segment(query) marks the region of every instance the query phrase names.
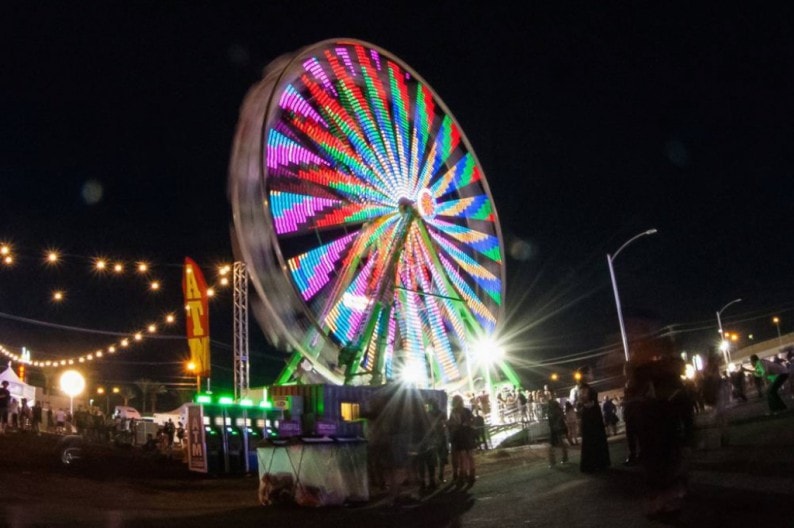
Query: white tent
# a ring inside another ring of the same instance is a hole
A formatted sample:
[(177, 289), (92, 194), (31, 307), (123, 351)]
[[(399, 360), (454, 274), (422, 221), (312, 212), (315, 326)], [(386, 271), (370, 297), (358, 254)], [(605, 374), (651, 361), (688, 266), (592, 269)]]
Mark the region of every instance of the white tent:
[(161, 425), (165, 424), (169, 418), (170, 418), (175, 425), (179, 422), (185, 425), (187, 414), (187, 404), (183, 404), (178, 408), (168, 412), (161, 412), (153, 413), (153, 419), (154, 423)]
[(19, 401), (20, 403), (23, 398), (27, 399), (28, 405), (32, 407), (35, 400), (35, 387), (24, 382), (19, 378), (12, 368), (8, 367), (2, 372), (0, 372), (0, 382), (5, 381), (9, 381), (8, 389), (11, 393), (11, 397)]

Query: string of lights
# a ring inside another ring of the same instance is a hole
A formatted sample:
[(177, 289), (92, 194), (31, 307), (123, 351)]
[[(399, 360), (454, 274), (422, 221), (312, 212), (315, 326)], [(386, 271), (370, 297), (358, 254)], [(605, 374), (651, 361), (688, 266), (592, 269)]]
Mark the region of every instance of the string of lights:
[[(184, 335), (159, 334), (159, 323), (149, 323), (142, 329), (130, 332), (109, 331), (68, 325), (24, 317), (6, 313), (0, 313), (0, 318), (57, 329), (117, 337), (121, 339), (102, 348), (86, 353), (60, 357), (52, 357), (42, 360), (34, 360), (28, 355), (24, 356), (11, 352), (7, 347), (0, 347), (0, 353), (16, 362), (20, 362), (39, 367), (63, 367), (113, 357), (119, 352), (145, 339), (185, 339)], [(64, 266), (69, 260), (89, 264), (88, 271), (95, 275), (124, 276), (136, 276), (145, 278), (151, 291), (161, 291), (162, 281), (152, 275), (154, 267), (150, 260), (113, 259), (103, 256), (85, 256), (62, 253), (54, 249), (47, 249), (40, 252), (38, 257), (16, 250), (13, 245), (7, 242), (0, 242), (0, 266), (8, 269), (26, 261), (39, 261), (44, 268)], [(217, 288), (230, 285), (231, 264), (219, 264), (217, 268), (217, 281), (208, 288), (207, 295), (212, 298), (216, 296)], [(52, 292), (51, 298), (52, 302), (62, 303), (68, 300), (67, 290), (59, 289)], [(170, 312), (162, 316), (162, 323), (171, 327), (177, 320), (176, 312)], [(158, 268), (182, 268), (182, 264), (172, 264), (166, 263), (155, 266)], [(34, 269), (30, 266), (24, 266), (25, 270)]]

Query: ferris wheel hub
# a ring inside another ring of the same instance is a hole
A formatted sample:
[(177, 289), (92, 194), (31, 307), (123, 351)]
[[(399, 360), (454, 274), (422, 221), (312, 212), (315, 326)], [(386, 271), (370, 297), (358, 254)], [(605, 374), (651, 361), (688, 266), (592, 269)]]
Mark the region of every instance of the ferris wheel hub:
[(436, 201), (432, 193), (428, 188), (424, 188), (419, 192), (417, 203), (418, 207), (418, 211), (423, 218), (431, 218), (435, 215), (436, 205)]

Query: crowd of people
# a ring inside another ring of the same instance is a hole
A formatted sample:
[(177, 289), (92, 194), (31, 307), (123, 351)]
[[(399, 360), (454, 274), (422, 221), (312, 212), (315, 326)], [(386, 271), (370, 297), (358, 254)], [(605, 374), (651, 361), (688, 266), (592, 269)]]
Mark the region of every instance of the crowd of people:
[[(45, 407), (37, 400), (31, 407), (25, 398), (18, 400), (11, 395), (8, 389), (8, 382), (4, 381), (0, 386), (0, 435), (9, 432), (31, 433), (39, 435), (46, 433), (59, 435), (78, 434), (91, 441), (134, 445), (138, 443), (136, 434), (140, 421), (133, 418), (127, 418), (118, 413), (108, 416), (97, 407), (87, 408), (81, 405), (72, 413), (69, 409)], [(144, 449), (166, 451), (176, 445), (181, 446), (185, 436), (185, 430), (181, 422), (174, 423), (170, 418), (156, 428), (156, 433), (149, 433), (146, 441), (141, 443)]]

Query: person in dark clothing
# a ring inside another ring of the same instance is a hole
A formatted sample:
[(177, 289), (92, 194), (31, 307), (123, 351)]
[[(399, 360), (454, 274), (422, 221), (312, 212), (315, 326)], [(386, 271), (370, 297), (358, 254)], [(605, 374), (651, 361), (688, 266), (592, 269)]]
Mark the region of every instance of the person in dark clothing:
[(694, 407), (681, 379), (684, 368), (683, 361), (674, 357), (667, 357), (643, 364), (635, 370), (635, 382), (641, 392), (639, 436), (642, 455), (641, 460), (650, 493), (648, 499), (648, 515), (675, 514), (680, 510), (687, 486), (687, 461), (693, 437)]
[(36, 434), (40, 435), (40, 429), (42, 421), (43, 415), (43, 411), (42, 406), (40, 401), (36, 401), (32, 409), (32, 429)]
[(475, 448), (475, 431), (473, 425), (474, 416), (468, 408), (464, 407), (463, 400), (460, 395), (454, 395), (452, 401), (452, 408), (448, 422), (452, 454), (453, 478), (461, 483), (467, 482), (471, 486), (476, 480), (473, 452)]
[(623, 464), (626, 466), (634, 466), (638, 464), (639, 457), (637, 424), (638, 420), (639, 395), (637, 388), (633, 385), (631, 376), (627, 371), (627, 376), (629, 380), (626, 384), (624, 392), (623, 413), (624, 418), (626, 439), (628, 451), (628, 455)]
[(4, 433), (6, 428), (8, 417), (8, 412), (11, 401), (10, 391), (8, 389), (9, 382), (4, 380), (0, 386), (0, 433)]
[(741, 400), (744, 402), (748, 401), (745, 391), (745, 375), (743, 370), (737, 370), (730, 373), (729, 376), (732, 389), (732, 398), (735, 400)]
[(473, 425), (475, 433), (475, 448), (478, 450), (489, 450), (489, 435), (487, 426), (483, 417), (479, 412), (479, 411), (474, 410)]
[(555, 452), (555, 448), (561, 448), (562, 454), (562, 464), (568, 463), (568, 455), (567, 446), (564, 440), (568, 432), (564, 413), (562, 408), (557, 399), (551, 399), (548, 404), (548, 409), (547, 416), (550, 434), (549, 459), (549, 467), (552, 468), (556, 463)]
[(434, 399), (430, 399), (427, 405), (430, 424), (430, 432), (432, 440), (432, 444), (435, 451), (435, 459), (437, 463), (438, 471), (438, 481), (442, 483), (445, 482), (445, 467), (449, 462), (449, 444), (447, 436), (446, 423), (447, 419), (445, 413), (439, 409), (438, 403)]
[(579, 398), (581, 402), (581, 429), (582, 443), (580, 463), (580, 471), (590, 473), (603, 470), (611, 465), (603, 417), (598, 401), (597, 391), (584, 382), (580, 382)]
[(612, 436), (617, 435), (617, 427), (619, 420), (617, 413), (617, 407), (612, 399), (605, 396), (602, 409), (605, 426), (607, 431), (611, 431)]

